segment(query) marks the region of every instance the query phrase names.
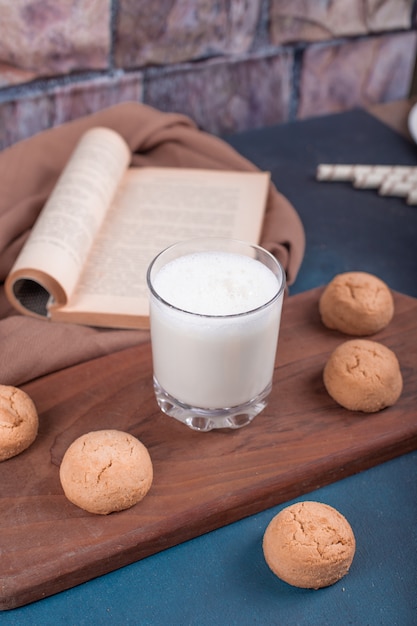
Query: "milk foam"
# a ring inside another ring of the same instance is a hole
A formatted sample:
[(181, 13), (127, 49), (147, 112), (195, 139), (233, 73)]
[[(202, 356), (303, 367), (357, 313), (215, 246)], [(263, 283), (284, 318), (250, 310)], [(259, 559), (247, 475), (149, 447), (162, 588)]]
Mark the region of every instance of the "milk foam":
[(234, 253), (209, 251), (185, 255), (171, 261), (161, 268), (153, 280), (154, 288), (161, 298), (177, 308), (193, 313), (216, 316), (236, 314), (253, 310), (265, 304), (274, 298), (279, 290), (279, 283), (273, 272), (256, 259)]

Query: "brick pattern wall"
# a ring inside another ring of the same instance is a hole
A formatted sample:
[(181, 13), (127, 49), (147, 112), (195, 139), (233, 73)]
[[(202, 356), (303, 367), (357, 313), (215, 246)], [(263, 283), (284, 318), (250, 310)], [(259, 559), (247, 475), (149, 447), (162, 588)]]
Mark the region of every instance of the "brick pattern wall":
[(151, 0), (0, 0), (0, 149), (48, 128), (122, 101), (131, 100), (146, 103), (164, 111), (175, 111), (187, 114), (202, 128), (216, 134), (223, 134), (407, 97), (411, 84), (417, 45), (417, 0)]

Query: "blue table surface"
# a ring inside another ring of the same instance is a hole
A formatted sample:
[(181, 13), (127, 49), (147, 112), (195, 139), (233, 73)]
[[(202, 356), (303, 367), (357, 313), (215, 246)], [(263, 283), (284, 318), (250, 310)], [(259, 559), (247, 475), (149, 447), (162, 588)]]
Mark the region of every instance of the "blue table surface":
[[(349, 520), (357, 541), (356, 555), (348, 575), (331, 587), (315, 591), (294, 588), (275, 577), (264, 562), (261, 539), (269, 522), (288, 502), (244, 519), (66, 591), (23, 607), (0, 613), (0, 623), (5, 625), (60, 624), (220, 625), (275, 624), (284, 626), (347, 625), (417, 626), (417, 450), (310, 493), (296, 500), (316, 500), (334, 506)], [(401, 198), (380, 198), (376, 192), (355, 190), (345, 183), (317, 183), (314, 179), (315, 167), (320, 162), (417, 164), (416, 147), (362, 111), (352, 112), (242, 133), (225, 139), (261, 168), (270, 170), (274, 181), (282, 193), (294, 204), (304, 223), (307, 239), (305, 258), (298, 277), (290, 292), (294, 294), (327, 283), (335, 273), (359, 268), (377, 274), (395, 290), (417, 297), (417, 207), (408, 207)]]

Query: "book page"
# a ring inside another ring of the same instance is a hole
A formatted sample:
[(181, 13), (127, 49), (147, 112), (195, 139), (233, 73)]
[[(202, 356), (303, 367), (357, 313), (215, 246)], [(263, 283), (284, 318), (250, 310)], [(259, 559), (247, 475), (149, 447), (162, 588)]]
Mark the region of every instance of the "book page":
[(127, 171), (90, 253), (85, 267), (73, 296), (64, 313), (74, 314), (78, 311), (105, 312), (124, 316), (133, 315), (132, 325), (137, 327), (138, 319), (148, 315), (148, 301), (146, 281), (147, 268), (156, 254), (169, 245), (181, 240), (197, 237), (230, 237), (258, 243), (260, 235), (270, 178), (269, 173), (259, 172), (234, 172), (169, 168), (132, 168)]
[(21, 285), (24, 279), (36, 279), (58, 301), (66, 300), (76, 284), (95, 237), (102, 224), (106, 212), (130, 160), (130, 151), (122, 137), (112, 130), (105, 128), (95, 128), (86, 132), (78, 144), (41, 213), (33, 229), (8, 278), (9, 292), (14, 297), (18, 297), (18, 289), (11, 285), (18, 279)]

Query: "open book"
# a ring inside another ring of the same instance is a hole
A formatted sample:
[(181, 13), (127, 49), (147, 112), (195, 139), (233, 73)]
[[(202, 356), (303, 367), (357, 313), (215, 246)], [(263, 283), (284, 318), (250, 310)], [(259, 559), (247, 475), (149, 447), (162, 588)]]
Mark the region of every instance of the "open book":
[(21, 312), (58, 321), (119, 328), (148, 328), (148, 298), (146, 282), (147, 268), (153, 257), (168, 245), (184, 239), (209, 236), (230, 237), (258, 243), (260, 235), (269, 184), (269, 172), (240, 172), (158, 167), (130, 168), (130, 150), (122, 137), (112, 129), (92, 128), (84, 134), (74, 151), (32, 230), (5, 283), (6, 294), (12, 305)]

